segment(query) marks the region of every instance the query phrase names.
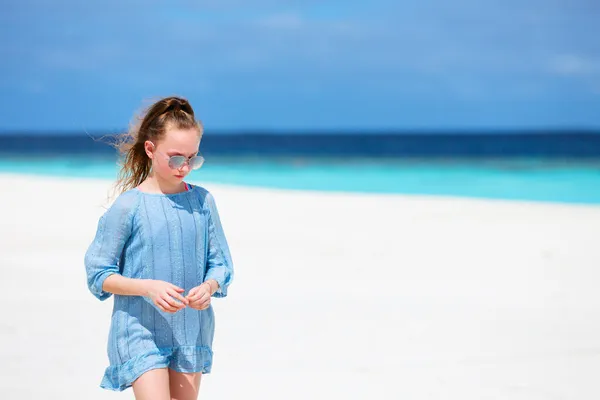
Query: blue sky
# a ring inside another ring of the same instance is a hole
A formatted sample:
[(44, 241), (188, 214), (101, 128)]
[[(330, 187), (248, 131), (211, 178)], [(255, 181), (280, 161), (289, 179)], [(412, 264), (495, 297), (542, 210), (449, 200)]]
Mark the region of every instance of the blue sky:
[(0, 20), (0, 130), (55, 130), (78, 131), (119, 130), (127, 126), (134, 112), (160, 96), (178, 94), (189, 98), (208, 130), (332, 130), (423, 129), (600, 128), (600, 2), (593, 0), (501, 0), (423, 0), (418, 2), (384, 1), (239, 0), (205, 1), (122, 1), (84, 2), (72, 0), (4, 0)]

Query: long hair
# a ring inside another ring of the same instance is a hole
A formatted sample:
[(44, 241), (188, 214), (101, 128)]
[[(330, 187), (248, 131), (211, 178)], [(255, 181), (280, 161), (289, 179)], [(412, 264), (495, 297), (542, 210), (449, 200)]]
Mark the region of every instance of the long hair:
[(151, 161), (145, 151), (144, 143), (148, 140), (156, 143), (164, 136), (167, 129), (198, 129), (199, 135), (203, 135), (203, 128), (201, 122), (196, 119), (192, 106), (186, 99), (179, 97), (166, 97), (155, 102), (133, 120), (128, 131), (116, 138), (116, 146), (120, 154), (120, 162), (121, 166), (115, 188), (118, 193), (122, 193), (139, 185), (148, 177), (151, 169)]

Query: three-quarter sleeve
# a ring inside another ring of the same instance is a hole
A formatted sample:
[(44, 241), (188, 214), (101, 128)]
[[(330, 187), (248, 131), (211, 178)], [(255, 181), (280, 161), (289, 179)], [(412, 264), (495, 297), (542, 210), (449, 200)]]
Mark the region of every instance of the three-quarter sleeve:
[(132, 232), (132, 223), (133, 199), (127, 193), (119, 196), (108, 210), (103, 214), (99, 220), (95, 236), (85, 255), (84, 261), (87, 277), (88, 288), (95, 297), (102, 301), (107, 299), (113, 294), (103, 290), (103, 284), (106, 278), (111, 275), (121, 273), (120, 266), (120, 261), (124, 247)]
[(208, 243), (205, 280), (214, 279), (219, 283), (219, 289), (212, 295), (215, 297), (223, 297), (227, 296), (227, 290), (233, 278), (233, 266), (229, 248), (227, 243), (215, 202), (213, 196), (207, 191), (205, 198), (204, 205), (207, 210), (208, 218)]

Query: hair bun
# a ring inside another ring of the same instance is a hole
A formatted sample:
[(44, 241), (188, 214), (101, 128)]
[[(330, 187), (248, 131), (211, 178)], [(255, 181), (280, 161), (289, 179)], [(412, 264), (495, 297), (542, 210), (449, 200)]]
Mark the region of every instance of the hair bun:
[(193, 115), (193, 110), (191, 106), (187, 100), (182, 98), (176, 97), (172, 97), (165, 99), (165, 109), (164, 113), (170, 112), (174, 112), (183, 111), (188, 114)]

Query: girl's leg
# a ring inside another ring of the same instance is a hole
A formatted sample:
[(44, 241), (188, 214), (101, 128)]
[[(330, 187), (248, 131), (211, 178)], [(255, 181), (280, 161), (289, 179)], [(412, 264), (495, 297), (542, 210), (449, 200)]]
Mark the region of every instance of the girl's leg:
[(169, 369), (169, 376), (171, 400), (197, 400), (198, 396), (201, 378), (202, 373), (182, 373)]
[(132, 383), (132, 386), (136, 400), (170, 400), (169, 381), (169, 374), (166, 368), (161, 368), (157, 369), (153, 369), (144, 373)]

